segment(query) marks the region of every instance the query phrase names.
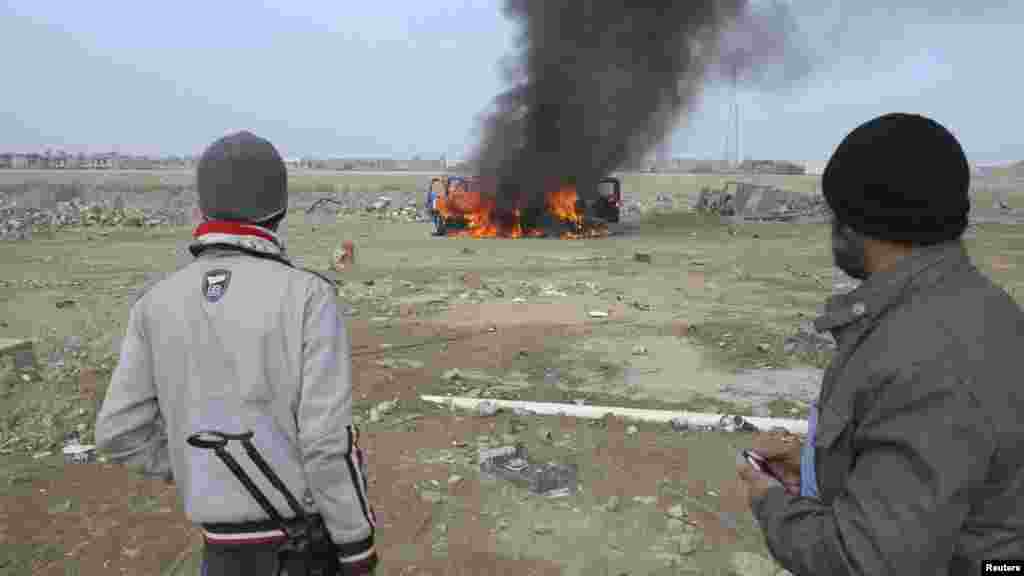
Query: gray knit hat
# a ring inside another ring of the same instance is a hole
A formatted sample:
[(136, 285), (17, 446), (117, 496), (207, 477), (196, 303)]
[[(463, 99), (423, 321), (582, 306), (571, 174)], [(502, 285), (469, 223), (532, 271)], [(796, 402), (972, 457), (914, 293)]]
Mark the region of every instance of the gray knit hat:
[(285, 165), (278, 152), (270, 142), (246, 131), (242, 131), (224, 137), (216, 141), (205, 150), (198, 164), (196, 179), (200, 208), (204, 216), (210, 219), (239, 221), (255, 223), (264, 221), (285, 212), (287, 208), (287, 175)]

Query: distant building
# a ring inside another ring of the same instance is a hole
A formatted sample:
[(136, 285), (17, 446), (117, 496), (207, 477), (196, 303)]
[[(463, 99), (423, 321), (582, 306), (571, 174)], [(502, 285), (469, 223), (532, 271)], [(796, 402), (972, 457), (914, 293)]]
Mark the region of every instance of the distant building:
[(115, 153), (108, 153), (91, 156), (88, 168), (104, 170), (111, 169), (118, 169), (119, 165), (119, 156)]
[(74, 156), (59, 151), (57, 154), (47, 157), (47, 168), (60, 170), (67, 169), (75, 169), (76, 164)]
[(161, 162), (159, 159), (150, 158), (146, 156), (123, 156), (119, 158), (119, 168), (127, 170), (145, 170), (158, 169), (162, 167)]
[(17, 155), (15, 157), (15, 161), (14, 168), (27, 169), (46, 169), (46, 159), (43, 155), (35, 153), (29, 153), (31, 154)]
[(787, 161), (763, 160), (748, 160), (743, 161), (738, 168), (744, 172), (771, 174), (806, 174), (806, 167)]

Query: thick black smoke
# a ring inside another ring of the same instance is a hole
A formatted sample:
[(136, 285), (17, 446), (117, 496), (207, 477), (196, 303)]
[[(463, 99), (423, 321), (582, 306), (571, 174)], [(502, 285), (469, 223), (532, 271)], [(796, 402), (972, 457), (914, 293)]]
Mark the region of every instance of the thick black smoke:
[(812, 69), (812, 57), (807, 39), (799, 33), (796, 20), (789, 5), (782, 2), (774, 1), (749, 6), (739, 14), (738, 18), (724, 31), (719, 44), (719, 54), (712, 71), (721, 79), (734, 82), (738, 85), (762, 90), (781, 89), (807, 76)]
[(716, 0), (621, 2), (602, 0), (506, 0), (505, 15), (523, 25), (516, 60), (505, 60), (505, 74), (511, 88), (495, 100), (495, 108), (483, 121), (482, 142), (473, 160), (478, 173), (493, 180), (500, 214), (507, 214), (519, 206), (525, 224), (535, 224), (543, 211), (545, 192), (565, 181), (575, 181), (581, 197), (592, 193), (597, 180), (653, 149), (676, 125), (680, 116), (690, 110), (709, 71), (725, 67), (749, 69), (758, 65), (756, 54), (747, 58), (747, 51), (733, 50), (733, 59), (726, 62), (721, 41), (729, 26), (764, 22), (768, 28), (778, 27), (778, 21), (753, 18), (747, 0)]

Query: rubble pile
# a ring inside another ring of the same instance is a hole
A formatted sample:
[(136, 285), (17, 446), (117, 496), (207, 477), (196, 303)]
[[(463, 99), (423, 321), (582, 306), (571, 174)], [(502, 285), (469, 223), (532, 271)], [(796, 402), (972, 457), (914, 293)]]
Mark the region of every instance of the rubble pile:
[(723, 216), (731, 216), (735, 215), (735, 208), (733, 200), (733, 195), (726, 190), (715, 190), (708, 188), (703, 188), (701, 191), (694, 209), (699, 212), (706, 213), (715, 214)]
[(176, 207), (167, 207), (155, 209), (143, 209), (125, 206), (122, 200), (91, 202), (76, 198), (69, 201), (58, 202), (53, 210), (25, 206), (12, 198), (5, 195), (0, 197), (0, 240), (30, 240), (33, 233), (54, 231), (58, 229), (78, 227), (148, 227), (166, 225), (180, 225), (186, 222), (186, 211)]
[(813, 217), (828, 216), (829, 209), (823, 197), (801, 194), (772, 187), (741, 183), (730, 183), (721, 189), (703, 188), (693, 209), (699, 212), (723, 216), (759, 220), (791, 220), (802, 217)]
[(368, 216), (381, 221), (396, 222), (426, 222), (430, 220), (424, 201), (427, 193), (409, 192), (395, 192), (388, 195), (373, 195), (373, 193), (347, 190), (342, 192), (330, 194), (317, 194), (295, 200), (293, 207), (302, 209), (317, 222), (322, 222), (326, 217), (353, 216)]

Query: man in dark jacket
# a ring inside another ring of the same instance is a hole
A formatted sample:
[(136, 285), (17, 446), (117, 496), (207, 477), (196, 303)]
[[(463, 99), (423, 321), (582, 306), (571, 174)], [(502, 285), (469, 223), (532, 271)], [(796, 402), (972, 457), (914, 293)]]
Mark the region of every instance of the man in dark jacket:
[(834, 216), (832, 246), (836, 266), (864, 283), (850, 293), (831, 297), (815, 327), (832, 332), (839, 346), (823, 380), (815, 435), (809, 444), (809, 462), (801, 472), (799, 450), (767, 453), (788, 482), (810, 479), (814, 489), (795, 495), (742, 460), (736, 465), (774, 558), (795, 575), (982, 574), (985, 560), (1024, 559), (1024, 401), (1019, 374), (1024, 346), (1024, 314), (1014, 300), (977, 270), (960, 239), (967, 226), (969, 167), (957, 139), (939, 124), (917, 115), (891, 114), (874, 119), (852, 131), (836, 149), (823, 175), (823, 192)]

